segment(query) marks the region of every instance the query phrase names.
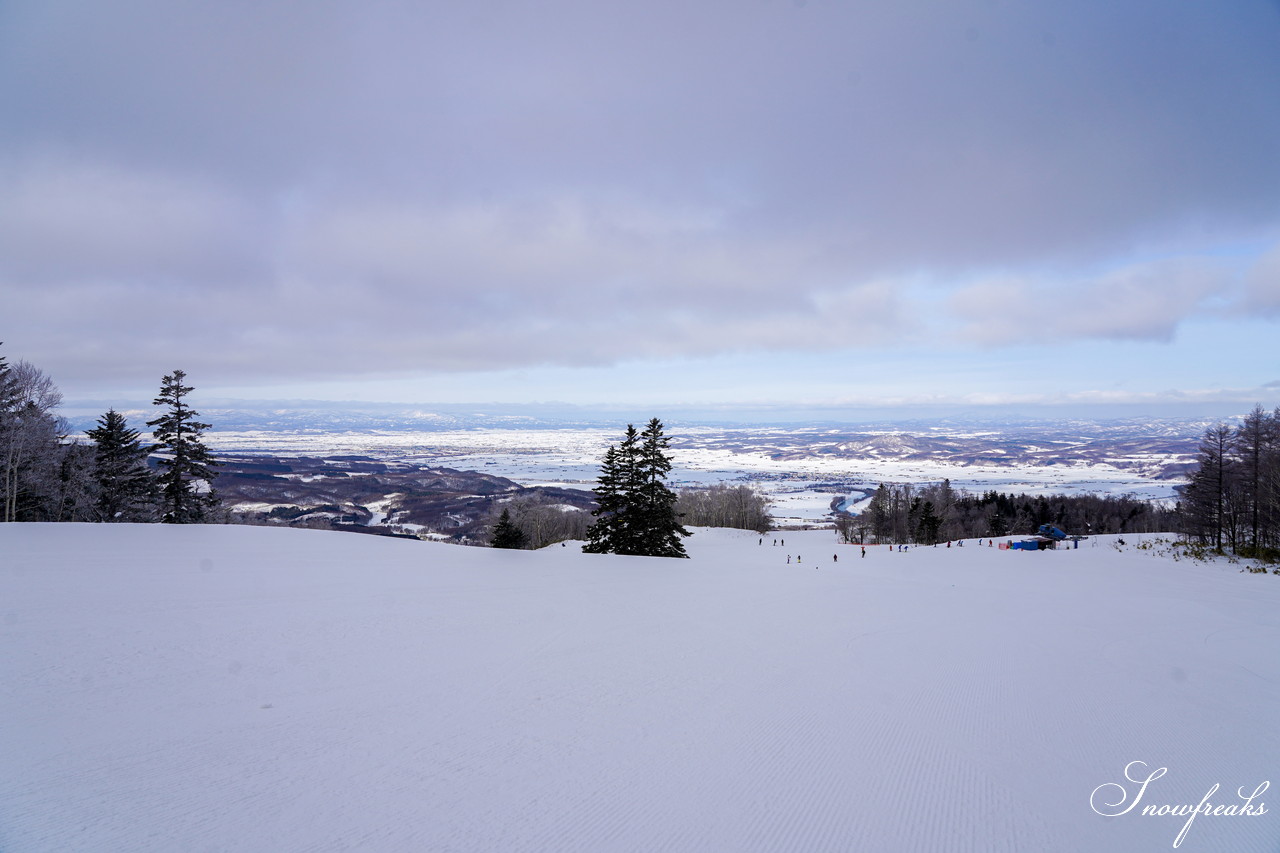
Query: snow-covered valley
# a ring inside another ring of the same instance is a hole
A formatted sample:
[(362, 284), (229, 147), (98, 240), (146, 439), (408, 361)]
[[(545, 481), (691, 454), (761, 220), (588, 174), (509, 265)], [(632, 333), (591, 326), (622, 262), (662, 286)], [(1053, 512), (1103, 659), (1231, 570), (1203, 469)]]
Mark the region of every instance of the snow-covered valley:
[[(1192, 562), (1142, 538), (1094, 537), (1076, 549), (1024, 554), (976, 544), (905, 550), (837, 545), (831, 531), (786, 532), (784, 545), (740, 531), (697, 530), (685, 561), (581, 554), (574, 546), (510, 552), (328, 532), (246, 527), (0, 524), (0, 850), (37, 851), (497, 851), (1134, 851), (1171, 849), (1188, 818), (1140, 813), (1148, 806), (1210, 803), (1236, 809), (1198, 815), (1181, 840), (1180, 851), (1274, 851), (1280, 843), (1277, 813), (1239, 814), (1248, 796), (1277, 775), (1280, 672), (1280, 578), (1223, 562)], [(1275, 793), (1263, 790), (1249, 803), (1255, 811)], [(1136, 780), (1168, 768), (1142, 792)]]
[[(855, 511), (880, 482), (937, 482), (949, 477), (954, 486), (973, 492), (1132, 494), (1142, 499), (1170, 501), (1195, 448), (1199, 422), (1099, 424), (1057, 423), (978, 429), (972, 427), (882, 428), (745, 428), (690, 427), (672, 428), (673, 487), (726, 483), (752, 485), (769, 495), (779, 524), (798, 526), (830, 523), (832, 501), (843, 501)], [(594, 484), (605, 448), (620, 439), (619, 429), (579, 428), (309, 431), (216, 431), (208, 434), (209, 445), (218, 452), (308, 456), (352, 455), (429, 467), (442, 466), (507, 478), (521, 485), (589, 490)]]

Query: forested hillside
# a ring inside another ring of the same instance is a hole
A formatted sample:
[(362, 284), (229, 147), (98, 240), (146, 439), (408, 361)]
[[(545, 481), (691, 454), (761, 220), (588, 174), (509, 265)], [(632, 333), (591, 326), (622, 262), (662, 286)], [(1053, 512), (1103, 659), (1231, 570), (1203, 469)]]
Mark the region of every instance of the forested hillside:
[(1033, 534), (1041, 524), (1052, 524), (1072, 534), (1087, 535), (1107, 533), (1176, 532), (1179, 522), (1177, 510), (1127, 496), (1084, 494), (1026, 495), (989, 491), (977, 496), (953, 488), (948, 480), (936, 485), (881, 484), (866, 509), (857, 516), (842, 515), (836, 523), (848, 541), (933, 544), (958, 539)]
[(1197, 455), (1197, 468), (1191, 473), (1182, 507), (1182, 529), (1186, 534), (1218, 550), (1227, 549), (1241, 555), (1280, 559), (1280, 407), (1269, 413), (1259, 405), (1235, 429), (1223, 423), (1206, 430)]

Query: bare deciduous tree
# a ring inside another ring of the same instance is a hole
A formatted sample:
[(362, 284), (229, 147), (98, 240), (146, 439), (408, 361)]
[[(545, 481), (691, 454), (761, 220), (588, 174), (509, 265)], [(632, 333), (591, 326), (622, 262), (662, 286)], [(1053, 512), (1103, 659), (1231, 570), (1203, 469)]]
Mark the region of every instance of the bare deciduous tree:
[[(590, 514), (576, 507), (556, 501), (533, 491), (517, 495), (501, 504), (501, 511), (508, 514), (509, 522), (524, 535), (524, 548), (536, 550), (558, 542), (584, 539), (591, 520)], [(499, 514), (495, 513), (490, 524), (497, 525)], [(486, 540), (492, 537), (491, 532), (485, 536)]]
[(53, 412), (63, 399), (56, 386), (48, 376), (25, 360), (21, 360), (0, 370), (0, 521), (9, 522), (24, 520), (60, 520), (59, 494), (62, 471), (60, 447), (67, 429), (66, 423)]
[(689, 488), (681, 490), (675, 508), (683, 523), (692, 526), (733, 528), (751, 530), (763, 533), (771, 529), (773, 520), (769, 513), (769, 501), (764, 495), (749, 486), (739, 485), (716, 484), (706, 488)]

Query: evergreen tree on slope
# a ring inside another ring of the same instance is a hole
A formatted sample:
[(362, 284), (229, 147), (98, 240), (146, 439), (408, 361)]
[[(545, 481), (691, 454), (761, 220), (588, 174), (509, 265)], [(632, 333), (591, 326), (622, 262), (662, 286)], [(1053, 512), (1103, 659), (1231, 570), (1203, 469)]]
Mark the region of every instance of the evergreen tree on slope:
[(158, 460), (162, 471), (159, 478), (162, 497), (162, 521), (166, 523), (200, 523), (207, 520), (210, 512), (219, 502), (211, 487), (215, 474), (209, 469), (216, 465), (201, 440), (202, 432), (210, 426), (197, 421), (198, 413), (190, 408), (185, 399), (194, 388), (183, 385), (186, 373), (176, 369), (172, 374), (163, 377), (160, 394), (153, 402), (156, 406), (168, 406), (168, 412), (146, 423), (152, 427), (156, 445), (153, 452), (167, 454)]
[(623, 443), (607, 449), (596, 489), (598, 508), (593, 512), (597, 519), (588, 532), (583, 550), (588, 553), (610, 553), (647, 556), (686, 557), (681, 538), (690, 535), (679, 523), (675, 508), (677, 497), (664, 483), (672, 465), (666, 453), (668, 443), (660, 421), (654, 417), (642, 435), (629, 424)]
[(641, 553), (651, 556), (682, 558), (687, 557), (681, 538), (691, 535), (680, 523), (675, 510), (677, 496), (665, 483), (672, 466), (667, 450), (670, 441), (663, 433), (663, 426), (659, 419), (653, 417), (642, 434), (636, 468), (637, 490), (638, 539), (643, 543)]
[(610, 446), (606, 451), (595, 492), (598, 506), (593, 512), (596, 519), (587, 532), (587, 543), (582, 550), (587, 553), (603, 553), (634, 554), (638, 553), (634, 527), (633, 506), (636, 476), (636, 461), (639, 436), (633, 425), (628, 425), (624, 439), (620, 446)]
[(504, 508), (493, 532), (490, 542), (492, 547), (506, 549), (522, 549), (526, 543), (526, 537), (523, 531), (511, 521), (509, 509)]
[(96, 446), (93, 473), (98, 492), (94, 507), (97, 520), (105, 522), (138, 522), (155, 520), (158, 492), (155, 478), (148, 468), (146, 461), (149, 451), (141, 445), (138, 432), (128, 427), (125, 417), (111, 408), (98, 419), (99, 427), (86, 433)]

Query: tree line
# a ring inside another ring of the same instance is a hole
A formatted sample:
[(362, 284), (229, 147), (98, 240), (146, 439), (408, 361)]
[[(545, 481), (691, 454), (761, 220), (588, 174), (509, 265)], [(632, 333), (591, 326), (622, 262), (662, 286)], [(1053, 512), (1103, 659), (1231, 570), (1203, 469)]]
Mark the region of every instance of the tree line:
[(212, 486), (214, 464), (201, 438), (210, 425), (201, 422), (186, 398), (195, 389), (184, 384), (186, 374), (179, 369), (164, 377), (154, 403), (162, 411), (146, 425), (152, 428), (153, 443), (144, 445), (139, 432), (129, 427), (125, 416), (111, 408), (98, 419), (96, 428), (87, 432), (88, 444), (68, 439), (69, 423), (56, 412), (63, 399), (54, 382), (40, 369), (22, 359), (11, 365), (0, 355), (0, 522), (141, 522), (196, 523), (214, 519), (220, 504)]
[(1176, 508), (1165, 507), (1128, 495), (1084, 494), (1075, 495), (1059, 494), (1046, 495), (1006, 494), (992, 490), (976, 495), (952, 487), (948, 479), (938, 483), (921, 485), (881, 483), (865, 509), (857, 515), (840, 514), (836, 527), (847, 542), (924, 544), (929, 545), (960, 539), (1028, 535), (1036, 532), (1041, 524), (1052, 524), (1072, 535), (1177, 531), (1178, 515)]
[(1199, 445), (1196, 463), (1180, 504), (1183, 531), (1188, 536), (1219, 551), (1229, 550), (1239, 555), (1274, 560), (1280, 559), (1280, 406), (1268, 414), (1259, 404), (1235, 427), (1221, 423), (1206, 430)]

